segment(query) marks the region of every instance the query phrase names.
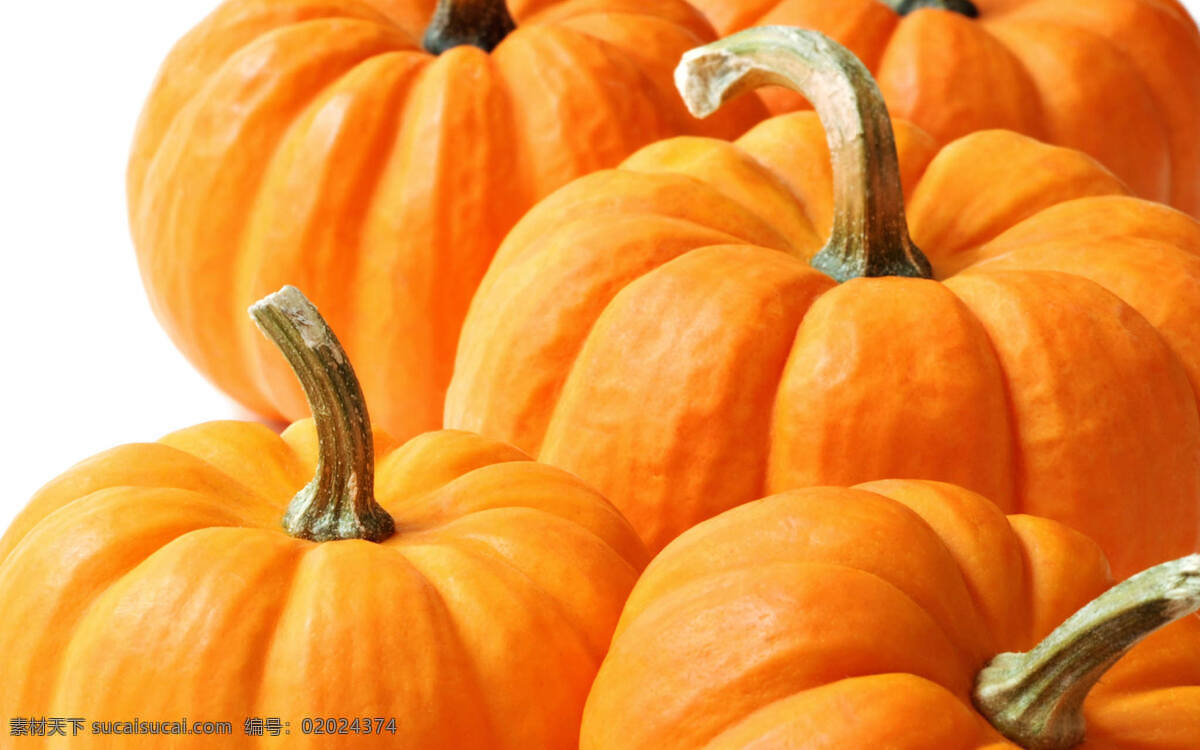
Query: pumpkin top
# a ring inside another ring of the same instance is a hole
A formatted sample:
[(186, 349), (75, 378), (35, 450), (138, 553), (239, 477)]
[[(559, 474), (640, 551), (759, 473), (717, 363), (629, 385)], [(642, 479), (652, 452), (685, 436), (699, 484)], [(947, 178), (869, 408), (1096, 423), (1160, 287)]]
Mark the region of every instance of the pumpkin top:
[(505, 0), (439, 0), (435, 13), (423, 36), (422, 45), (425, 50), (433, 54), (438, 54), (459, 45), (468, 44), (490, 52), (510, 33), (517, 27), (509, 12)]
[(699, 117), (711, 116), (725, 101), (767, 84), (781, 84), (805, 94), (814, 105), (825, 132), (833, 168), (834, 214), (830, 235), (824, 247), (810, 259), (813, 266), (840, 282), (859, 277), (898, 276), (929, 278), (933, 274), (927, 258), (910, 240), (904, 209), (903, 191), (892, 128), (882, 96), (867, 68), (845, 48), (818, 32), (782, 27), (762, 27), (686, 52), (676, 71), (676, 82), (690, 110)]

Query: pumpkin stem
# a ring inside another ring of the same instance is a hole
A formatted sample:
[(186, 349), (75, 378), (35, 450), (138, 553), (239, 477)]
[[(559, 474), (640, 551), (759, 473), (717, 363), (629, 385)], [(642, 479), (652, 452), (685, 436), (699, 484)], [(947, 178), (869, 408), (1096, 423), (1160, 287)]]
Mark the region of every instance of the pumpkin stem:
[(974, 696), (976, 706), (1004, 736), (1028, 750), (1068, 750), (1084, 740), (1085, 726), (1082, 709), (1087, 694), (1109, 668), (1142, 639), (1163, 626), (1200, 610), (1200, 555), (1194, 555), (1153, 567), (1119, 584), (1076, 613), (1028, 653), (1005, 653), (996, 657), (978, 675)]
[(675, 73), (676, 84), (693, 115), (706, 117), (731, 98), (764, 85), (781, 85), (801, 93), (812, 103), (824, 127), (832, 161), (835, 205), (831, 235), (825, 247), (812, 258), (811, 265), (839, 281), (868, 276), (901, 276), (933, 278), (929, 262), (909, 237), (897, 154), (890, 121), (881, 93), (865, 66), (845, 48), (818, 32), (781, 26), (769, 26), (750, 29), (685, 53)]
[(423, 37), (423, 46), (425, 50), (435, 55), (457, 46), (472, 45), (490, 53), (509, 34), (516, 29), (516, 24), (509, 12), (505, 0), (439, 0), (432, 20)]
[(319, 443), (319, 455), (315, 478), (291, 500), (282, 524), (291, 536), (316, 541), (358, 539), (379, 542), (395, 533), (394, 520), (374, 499), (374, 464), (372, 431), (361, 388), (342, 346), (315, 307), (297, 288), (286, 286), (251, 306), (249, 313), (266, 336), (282, 351), (303, 387), (315, 421)]
[(970, 18), (976, 18), (980, 15), (977, 6), (968, 0), (882, 0), (899, 15), (904, 16), (914, 11), (927, 8), (944, 10), (961, 14)]

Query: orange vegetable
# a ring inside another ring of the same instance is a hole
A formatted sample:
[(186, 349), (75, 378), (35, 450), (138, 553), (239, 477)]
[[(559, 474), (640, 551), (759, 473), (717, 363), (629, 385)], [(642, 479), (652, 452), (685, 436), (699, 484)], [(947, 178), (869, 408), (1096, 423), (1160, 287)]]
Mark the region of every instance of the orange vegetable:
[[(798, 26), (822, 31), (851, 49), (873, 71), (892, 114), (914, 122), (943, 143), (980, 129), (1005, 128), (1086, 152), (1108, 166), (1140, 196), (1168, 203), (1200, 217), (1200, 32), (1182, 4), (1173, 0), (792, 0), (694, 0), (723, 35), (765, 23)], [(785, 112), (803, 106), (803, 100), (791, 91), (773, 89), (763, 93), (774, 112)]]
[(762, 117), (761, 104), (751, 101), (705, 125), (690, 117), (670, 85), (670, 72), (684, 50), (715, 37), (705, 19), (682, 0), (570, 0), (562, 2), (514, 2), (510, 17), (502, 0), (441, 0), (436, 15), (433, 0), (229, 0), (179, 42), (165, 62), (141, 117), (127, 174), (130, 220), (142, 274), (155, 312), (179, 348), (213, 382), (246, 406), (268, 417), (296, 419), (307, 414), (304, 398), (282, 358), (255, 334), (242, 312), (249, 303), (287, 282), (306, 289), (347, 343), (378, 423), (400, 439), (438, 427), (461, 321), (473, 293), (503, 235), (534, 201), (578, 175), (615, 164), (636, 149), (662, 137), (692, 132), (735, 136)]
[[(257, 423), (221, 422), (191, 427), (152, 444), (122, 446), (83, 462), (43, 488), (0, 541), (0, 647), (4, 654), (0, 717), (79, 716), (91, 721), (232, 721), (238, 738), (246, 716), (277, 717), (290, 722), (289, 748), (573, 748), (585, 696), (645, 555), (635, 533), (609, 503), (567, 473), (532, 462), (518, 450), (468, 433), (448, 431), (425, 434), (398, 448), (386, 436), (372, 433), (361, 393), (342, 349), (310, 304), (290, 288), (256, 305), (254, 316), (292, 362), (311, 399), (315, 418), (293, 424), (280, 437)], [(371, 720), (367, 734), (312, 734), (302, 729), (304, 717)], [(70, 740), (81, 747), (111, 747), (112, 737), (87, 733)], [(204, 747), (240, 747), (248, 742), (222, 736)], [(163, 747), (164, 738), (141, 737), (139, 747)]]
[(1004, 131), (977, 132), (942, 148), (916, 127), (897, 120), (895, 136), (870, 75), (848, 52), (814, 33), (774, 27), (749, 31), (689, 54), (679, 73), (687, 98), (703, 111), (764, 82), (785, 82), (805, 91), (818, 110), (773, 117), (733, 143), (701, 138), (672, 138), (639, 151), (617, 169), (583, 177), (539, 203), (507, 237), (471, 306), (447, 403), (447, 425), (497, 436), (585, 479), (621, 508), (654, 551), (694, 524), (750, 499), (792, 488), (902, 477), (950, 481), (986, 495), (1007, 511), (1055, 517), (1100, 542), (1121, 576), (1197, 549), (1200, 537), (1200, 425), (1196, 402), (1200, 370), (1200, 224), (1176, 210), (1127, 196), (1120, 182), (1088, 156)]
[(1165, 564), (1112, 588), (1107, 564), (1096, 543), (1056, 522), (1029, 516), (1004, 516), (989, 500), (952, 485), (912, 480), (886, 480), (849, 488), (822, 487), (788, 492), (733, 509), (686, 532), (654, 559), (633, 590), (586, 705), (581, 736), (581, 750), (694, 750), (886, 748), (890, 750), (1179, 750), (1194, 747), (1200, 734), (1200, 618), (1186, 615), (1200, 608), (1200, 554)]

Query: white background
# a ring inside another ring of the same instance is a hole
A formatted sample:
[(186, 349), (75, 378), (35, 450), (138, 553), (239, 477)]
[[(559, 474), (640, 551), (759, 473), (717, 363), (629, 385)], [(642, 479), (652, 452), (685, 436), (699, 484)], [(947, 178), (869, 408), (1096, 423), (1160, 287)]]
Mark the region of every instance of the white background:
[[(31, 0), (5, 3), (0, 32), (0, 238), (3, 262), (0, 278), (0, 338), (0, 530), (4, 528), (39, 486), (78, 460), (120, 443), (147, 440), (196, 422), (229, 417), (250, 418), (194, 372), (161, 331), (148, 308), (127, 231), (123, 174), (136, 119), (159, 63), (176, 40), (215, 6), (217, 0)], [(1184, 0), (1195, 17), (1200, 13), (1200, 0)]]

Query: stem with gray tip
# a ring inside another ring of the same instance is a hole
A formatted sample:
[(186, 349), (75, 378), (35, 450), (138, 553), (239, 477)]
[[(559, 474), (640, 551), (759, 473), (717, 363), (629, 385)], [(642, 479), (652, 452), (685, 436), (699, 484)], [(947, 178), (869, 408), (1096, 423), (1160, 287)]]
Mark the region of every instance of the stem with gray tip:
[(423, 36), (423, 49), (436, 55), (457, 46), (470, 45), (490, 52), (517, 27), (509, 12), (505, 0), (439, 0), (433, 17)]
[(1003, 735), (1027, 750), (1069, 750), (1083, 741), (1085, 732), (1083, 704), (1088, 692), (1123, 655), (1155, 630), (1200, 610), (1200, 555), (1193, 555), (1151, 568), (1119, 584), (1076, 613), (1029, 652), (1001, 654), (979, 673), (974, 694), (975, 705)]
[(691, 112), (700, 118), (709, 115), (732, 97), (765, 85), (781, 85), (801, 93), (812, 103), (824, 128), (833, 165), (834, 213), (831, 235), (825, 247), (812, 258), (812, 265), (840, 282), (859, 277), (898, 276), (932, 278), (931, 265), (909, 237), (897, 154), (890, 119), (878, 88), (865, 66), (848, 50), (818, 32), (779, 26), (753, 28), (685, 53), (675, 72), (675, 82)]
[(282, 351), (301, 383), (312, 412), (319, 440), (319, 455), (315, 478), (291, 500), (282, 523), (290, 536), (317, 541), (356, 539), (380, 542), (395, 533), (394, 520), (374, 499), (374, 463), (372, 434), (362, 390), (342, 347), (316, 308), (297, 288), (287, 286), (252, 305), (249, 313), (263, 333)]

